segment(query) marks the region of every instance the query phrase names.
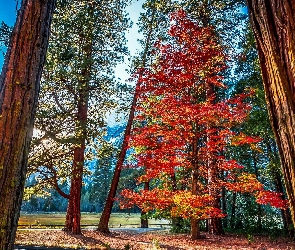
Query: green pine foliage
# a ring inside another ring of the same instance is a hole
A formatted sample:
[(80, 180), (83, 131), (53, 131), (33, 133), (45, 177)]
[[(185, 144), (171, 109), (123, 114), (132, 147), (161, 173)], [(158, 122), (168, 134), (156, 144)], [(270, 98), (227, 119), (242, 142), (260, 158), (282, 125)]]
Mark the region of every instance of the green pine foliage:
[[(125, 32), (130, 26), (129, 18), (125, 11), (128, 1), (74, 1), (58, 1), (57, 8), (53, 20), (49, 48), (42, 78), (41, 89), (35, 124), (35, 133), (31, 149), (29, 167), (29, 175), (34, 175), (37, 181), (36, 186), (39, 190), (53, 188), (58, 188), (59, 185), (68, 184), (73, 160), (73, 151), (83, 139), (86, 143), (85, 160), (90, 161), (100, 157), (101, 147), (107, 142), (104, 138), (106, 131), (106, 121), (110, 111), (115, 109), (120, 103), (119, 97), (122, 91), (120, 84), (115, 78), (114, 69), (119, 62), (120, 64), (128, 53), (126, 45)], [(77, 116), (79, 112), (87, 116), (87, 121), (83, 122)], [(86, 106), (84, 111), (79, 110), (79, 105)]]

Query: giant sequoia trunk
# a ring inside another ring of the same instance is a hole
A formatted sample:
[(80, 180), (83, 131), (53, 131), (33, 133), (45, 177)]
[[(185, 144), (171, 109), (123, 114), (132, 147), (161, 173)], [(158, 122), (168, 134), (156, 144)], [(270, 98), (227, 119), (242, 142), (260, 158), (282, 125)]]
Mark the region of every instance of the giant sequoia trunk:
[(55, 0), (23, 0), (21, 8), (12, 35), (0, 79), (0, 215), (0, 250), (12, 250), (20, 211), (27, 168), (28, 152), (33, 130), (33, 125), (39, 90), (39, 85), (46, 52), (48, 43), (50, 23), (55, 5)]
[(251, 21), (256, 39), (267, 103), (271, 122), (279, 149), (285, 183), (290, 205), (293, 223), (295, 222), (295, 69), (294, 65), (295, 55), (295, 1), (287, 0), (248, 0), (248, 4), (251, 17)]

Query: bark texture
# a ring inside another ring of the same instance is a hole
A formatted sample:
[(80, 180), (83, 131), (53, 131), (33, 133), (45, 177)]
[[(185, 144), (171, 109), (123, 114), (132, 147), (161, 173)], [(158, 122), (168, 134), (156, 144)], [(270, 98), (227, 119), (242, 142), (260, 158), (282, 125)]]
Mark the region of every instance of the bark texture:
[[(126, 128), (124, 134), (123, 142), (121, 148), (121, 149), (112, 180), (111, 186), (106, 201), (99, 223), (98, 227), (98, 231), (106, 233), (109, 233), (108, 223), (109, 223), (112, 208), (114, 203), (114, 199), (116, 195), (118, 185), (120, 178), (121, 173), (127, 150), (128, 144), (128, 139), (131, 133), (132, 124), (134, 119), (136, 105), (137, 103), (137, 98), (139, 86), (139, 80), (136, 85), (135, 91), (132, 102), (130, 110)], [(153, 9), (149, 29), (145, 43), (144, 51), (142, 57), (142, 68), (145, 68), (146, 64), (148, 51), (150, 48), (153, 29), (153, 25), (155, 16), (155, 9)]]
[(78, 147), (74, 149), (74, 154), (73, 167), (72, 172), (71, 183), (71, 187), (68, 205), (66, 218), (65, 229), (67, 231), (69, 231), (74, 234), (80, 234), (81, 232), (81, 228), (80, 224), (81, 216), (80, 205), (81, 201), (82, 179), (83, 174), (84, 156), (85, 146), (85, 142)]
[[(82, 53), (85, 57), (84, 63), (84, 67), (81, 68), (80, 88), (78, 92), (77, 114), (76, 121), (76, 128), (75, 130), (77, 142), (73, 154), (74, 155), (73, 160), (72, 168), (71, 185), (65, 225), (65, 230), (77, 235), (77, 234), (81, 234), (81, 227), (80, 223), (81, 219), (81, 195), (82, 189), (83, 169), (84, 165), (86, 144), (87, 136), (87, 126), (89, 95), (89, 88), (91, 76), (91, 70), (93, 66), (92, 55), (93, 49), (93, 38), (90, 42), (83, 38), (85, 37), (81, 37), (81, 42), (80, 47), (86, 49), (82, 49)], [(93, 7), (89, 6), (88, 11), (88, 16), (93, 16)], [(91, 46), (85, 46), (85, 44), (89, 44)]]
[(135, 92), (133, 99), (131, 107), (127, 124), (124, 135), (124, 138), (122, 146), (117, 163), (115, 169), (111, 185), (106, 202), (106, 203), (99, 222), (98, 229), (100, 232), (109, 233), (109, 230), (108, 225), (114, 201), (115, 196), (117, 191), (118, 184), (120, 179), (122, 168), (126, 154), (128, 143), (128, 137), (130, 136), (132, 124), (134, 118), (135, 108), (137, 100), (137, 95)]
[(12, 250), (18, 221), (26, 175), (29, 146), (32, 137), (34, 117), (39, 93), (39, 85), (48, 43), (50, 25), (55, 4), (55, 0), (23, 0), (21, 8), (11, 38), (0, 79), (0, 215), (0, 250)]
[(249, 11), (251, 16), (251, 21), (257, 43), (258, 51), (266, 97), (271, 122), (277, 143), (280, 155), (285, 183), (290, 205), (293, 223), (295, 222), (295, 127), (295, 63), (295, 1), (291, 0), (248, 0)]
[(85, 150), (86, 132), (87, 113), (88, 103), (88, 95), (86, 90), (84, 94), (80, 95), (80, 100), (78, 106), (77, 120), (79, 124), (78, 130), (82, 129), (81, 134), (78, 138), (79, 142), (74, 151), (74, 155), (72, 168), (71, 185), (69, 200), (66, 217), (65, 230), (70, 232), (74, 234), (81, 234), (81, 228), (80, 224), (81, 216), (80, 206), (81, 200), (82, 182), (84, 161), (85, 156), (84, 155)]

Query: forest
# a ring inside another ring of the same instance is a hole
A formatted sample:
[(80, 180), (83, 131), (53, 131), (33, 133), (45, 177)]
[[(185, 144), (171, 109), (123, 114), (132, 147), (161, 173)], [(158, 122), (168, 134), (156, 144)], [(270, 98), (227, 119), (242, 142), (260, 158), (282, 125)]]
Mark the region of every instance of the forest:
[[(64, 249), (295, 249), (294, 234), (295, 212), (295, 70), (294, 66), (295, 44), (295, 2), (286, 0), (140, 0), (21, 0), (14, 28), (2, 21), (0, 25), (0, 51), (5, 55), (0, 80), (0, 250), (11, 250), (20, 245), (47, 247), (68, 247)], [(39, 226), (41, 216), (62, 222), (62, 228), (51, 230), (45, 227), (39, 230), (31, 229), (32, 225)], [(136, 54), (131, 54), (127, 36), (136, 27)], [(24, 231), (20, 226), (28, 216), (36, 220)], [(143, 6), (136, 11), (139, 15), (138, 20), (131, 20), (134, 4)], [(94, 222), (94, 229), (85, 229), (88, 219)], [(131, 220), (125, 226), (122, 220), (113, 219), (122, 216)], [(138, 224), (134, 232), (129, 228), (134, 218)], [(153, 228), (152, 223), (161, 223), (160, 228)], [(126, 73), (119, 72), (123, 64)], [(121, 79), (124, 74), (129, 75), (127, 80)]]

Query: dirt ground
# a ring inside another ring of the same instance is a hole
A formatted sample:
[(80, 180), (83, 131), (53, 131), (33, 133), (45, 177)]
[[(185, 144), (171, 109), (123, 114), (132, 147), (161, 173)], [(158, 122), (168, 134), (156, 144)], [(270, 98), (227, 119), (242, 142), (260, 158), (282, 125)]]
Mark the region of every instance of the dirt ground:
[(191, 240), (189, 236), (184, 234), (178, 235), (174, 235), (164, 230), (148, 231), (121, 229), (114, 230), (109, 234), (103, 234), (94, 230), (83, 230), (81, 235), (72, 235), (61, 230), (55, 230), (41, 229), (39, 230), (18, 230), (17, 235), (16, 244), (35, 246), (50, 246), (79, 249), (95, 249), (118, 250), (154, 250), (159, 249), (180, 250), (184, 249), (187, 250), (200, 249), (204, 250), (211, 249), (235, 249), (239, 250), (250, 249), (258, 249), (263, 250), (282, 249), (295, 250), (295, 243), (283, 238), (271, 239), (267, 237), (257, 236), (248, 236), (248, 237), (229, 234), (223, 236), (219, 236), (204, 234), (207, 239)]

